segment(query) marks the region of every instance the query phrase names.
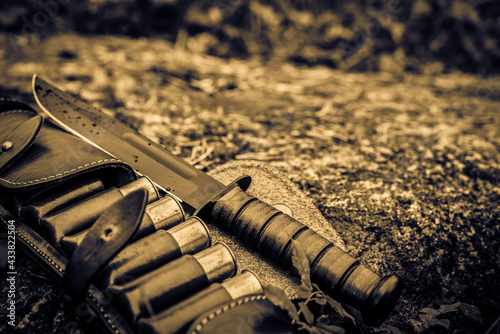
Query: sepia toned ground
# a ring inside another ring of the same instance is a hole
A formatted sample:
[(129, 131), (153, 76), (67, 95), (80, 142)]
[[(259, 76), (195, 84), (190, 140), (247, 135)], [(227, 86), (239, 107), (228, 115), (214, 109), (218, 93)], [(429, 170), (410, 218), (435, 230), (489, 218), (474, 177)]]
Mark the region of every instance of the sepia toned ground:
[[(491, 76), (482, 77), (456, 72), (445, 74), (410, 74), (405, 72), (351, 73), (323, 67), (299, 67), (287, 62), (263, 61), (252, 57), (245, 60), (216, 58), (177, 47), (159, 38), (130, 38), (106, 36), (83, 37), (75, 34), (58, 34), (36, 40), (14, 51), (7, 35), (0, 35), (0, 70), (0, 95), (32, 102), (30, 80), (34, 73), (50, 80), (63, 90), (75, 94), (121, 119), (198, 167), (208, 171), (233, 160), (252, 161), (285, 173), (314, 203), (344, 241), (349, 252), (379, 274), (395, 273), (406, 283), (406, 289), (395, 311), (382, 328), (374, 329), (359, 324), (349, 330), (362, 333), (414, 333), (440, 319), (449, 319), (449, 330), (439, 324), (427, 332), (483, 333), (499, 317), (500, 214), (500, 78)], [(23, 255), (19, 255), (19, 264), (30, 268), (19, 275), (19, 306), (24, 313), (19, 332), (81, 332), (72, 303), (50, 277)], [(436, 315), (424, 308), (438, 308), (459, 302), (466, 307)]]

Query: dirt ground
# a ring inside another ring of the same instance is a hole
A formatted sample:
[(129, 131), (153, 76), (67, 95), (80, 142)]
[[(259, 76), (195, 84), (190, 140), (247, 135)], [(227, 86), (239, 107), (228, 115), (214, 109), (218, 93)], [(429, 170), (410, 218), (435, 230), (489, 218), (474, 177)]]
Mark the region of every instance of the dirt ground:
[[(160, 39), (133, 39), (107, 36), (89, 37), (62, 34), (34, 41), (13, 51), (8, 36), (0, 35), (0, 95), (31, 101), (30, 77), (35, 73), (54, 82), (62, 89), (79, 96), (100, 108), (107, 110), (198, 167), (208, 171), (231, 160), (259, 161), (287, 174), (316, 205), (345, 242), (349, 252), (379, 274), (395, 273), (407, 284), (402, 298), (386, 324), (378, 329), (357, 325), (352, 331), (363, 333), (420, 333), (430, 326), (429, 332), (484, 333), (499, 316), (500, 218), (500, 78), (461, 74), (349, 73), (322, 67), (297, 67), (285, 62), (263, 62), (255, 58), (246, 60), (224, 59), (188, 52)], [(24, 315), (18, 326), (20, 332), (46, 331), (61, 332), (69, 328), (75, 333), (80, 333), (73, 305), (51, 278), (24, 256), (19, 254), (19, 264), (31, 269), (19, 275), (22, 311)]]

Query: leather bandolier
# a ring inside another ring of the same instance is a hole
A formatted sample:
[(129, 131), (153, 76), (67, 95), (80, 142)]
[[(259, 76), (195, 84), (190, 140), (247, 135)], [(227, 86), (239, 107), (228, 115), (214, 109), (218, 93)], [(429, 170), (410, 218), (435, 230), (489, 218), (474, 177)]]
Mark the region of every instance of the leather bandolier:
[(234, 320), (256, 313), (265, 320), (245, 326), (246, 333), (250, 326), (253, 333), (296, 333), (287, 317), (265, 297), (262, 285), (256, 275), (249, 271), (238, 272), (233, 254), (225, 244), (212, 242), (205, 223), (197, 217), (186, 217), (180, 203), (173, 197), (159, 192), (147, 177), (138, 177), (131, 167), (55, 126), (41, 117), (29, 105), (9, 100), (0, 100), (0, 228), (7, 230), (10, 222), (15, 221), (16, 242), (30, 256), (61, 282), (76, 304), (84, 303), (111, 333), (202, 333), (237, 332), (242, 325)]

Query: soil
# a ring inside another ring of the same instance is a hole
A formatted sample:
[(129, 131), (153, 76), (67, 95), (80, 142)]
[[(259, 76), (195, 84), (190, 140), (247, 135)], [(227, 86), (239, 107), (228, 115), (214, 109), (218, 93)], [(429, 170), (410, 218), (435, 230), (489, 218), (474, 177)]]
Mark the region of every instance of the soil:
[[(448, 74), (411, 74), (404, 72), (351, 73), (324, 67), (298, 67), (290, 63), (251, 57), (245, 60), (224, 59), (187, 51), (161, 39), (102, 36), (84, 37), (71, 33), (32, 40), (14, 50), (8, 35), (0, 35), (0, 69), (0, 95), (32, 102), (29, 78), (35, 73), (124, 121), (207, 172), (231, 160), (254, 160), (285, 173), (314, 203), (343, 239), (350, 253), (380, 275), (395, 273), (407, 284), (402, 299), (384, 326), (378, 329), (358, 325), (354, 330), (362, 333), (383, 332), (417, 332), (430, 323), (424, 315), (434, 314), (427, 309), (458, 303), (464, 308), (432, 317), (450, 320), (447, 331), (444, 324), (431, 327), (430, 332), (483, 333), (499, 316), (500, 218), (500, 78), (492, 76), (482, 77), (456, 72)], [(78, 322), (74, 306), (52, 279), (23, 254), (18, 254), (18, 264), (30, 269), (19, 273), (19, 332), (62, 332), (81, 333), (82, 323)]]

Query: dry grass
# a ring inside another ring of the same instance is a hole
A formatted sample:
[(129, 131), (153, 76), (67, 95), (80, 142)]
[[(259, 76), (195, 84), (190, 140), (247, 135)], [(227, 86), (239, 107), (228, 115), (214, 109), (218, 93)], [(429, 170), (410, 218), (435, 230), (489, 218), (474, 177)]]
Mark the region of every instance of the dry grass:
[[(0, 85), (10, 96), (29, 93), (29, 78), (35, 72), (60, 86), (117, 116), (206, 171), (233, 159), (252, 159), (268, 161), (270, 165), (283, 171), (313, 199), (322, 212), (343, 237), (352, 255), (359, 257), (369, 266), (381, 274), (392, 272), (398, 274), (408, 284), (403, 298), (388, 323), (410, 333), (414, 331), (409, 319), (416, 319), (420, 309), (458, 302), (477, 305), (484, 321), (483, 325), (470, 320), (451, 324), (467, 328), (468, 333), (478, 333), (488, 327), (499, 315), (498, 301), (500, 169), (500, 118), (498, 114), (500, 81), (495, 77), (482, 78), (458, 73), (443, 75), (424, 75), (377, 73), (347, 73), (321, 67), (299, 68), (283, 62), (262, 63), (252, 58), (245, 61), (231, 59), (225, 60), (178, 50), (162, 39), (136, 40), (114, 37), (85, 37), (64, 35), (46, 39), (15, 54), (3, 54), (0, 63), (3, 73)], [(357, 330), (368, 334), (371, 329), (360, 326)], [(28, 314), (32, 303), (27, 301)], [(9, 42), (2, 36), (4, 46)]]

